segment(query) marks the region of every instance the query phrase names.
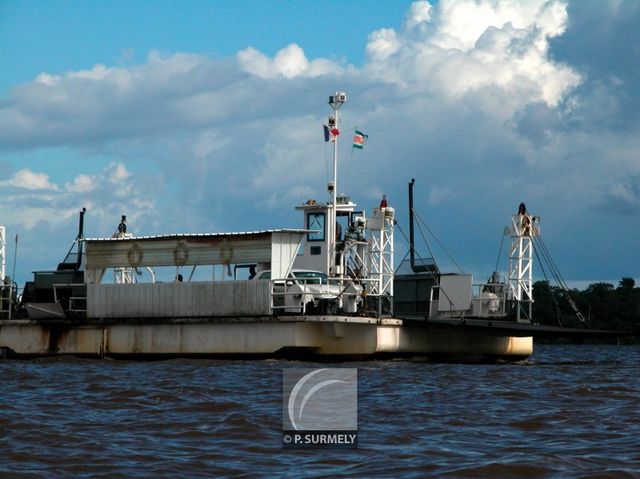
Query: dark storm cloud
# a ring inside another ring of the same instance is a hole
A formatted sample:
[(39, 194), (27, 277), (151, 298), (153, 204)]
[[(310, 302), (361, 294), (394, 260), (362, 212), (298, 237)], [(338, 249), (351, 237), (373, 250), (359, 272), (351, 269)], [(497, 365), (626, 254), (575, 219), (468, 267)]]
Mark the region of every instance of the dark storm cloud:
[(587, 128), (595, 126), (602, 128), (623, 129), (634, 129), (640, 125), (640, 43), (640, 2), (633, 0), (575, 0), (568, 4), (569, 20), (566, 33), (550, 40), (551, 54), (554, 59), (570, 65), (580, 72), (584, 74), (584, 81), (577, 93), (581, 101), (575, 112), (574, 118)]

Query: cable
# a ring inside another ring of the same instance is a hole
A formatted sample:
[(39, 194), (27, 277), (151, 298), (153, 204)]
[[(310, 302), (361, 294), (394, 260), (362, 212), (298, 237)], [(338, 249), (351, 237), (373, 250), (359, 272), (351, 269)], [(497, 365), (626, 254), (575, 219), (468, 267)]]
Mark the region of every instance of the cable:
[[(430, 254), (433, 259), (437, 267), (437, 261), (436, 263), (435, 255), (421, 228), (419, 223), (418, 222), (418, 226), (422, 237), (424, 242), (425, 243)], [(414, 208), (411, 213), (415, 216), (416, 215), (415, 210)]]
[(402, 264), (406, 259), (410, 252), (409, 249), (407, 252), (399, 263), (397, 268), (395, 269), (394, 274), (394, 275), (398, 273), (399, 270), (402, 265)]
[[(416, 211), (415, 215), (423, 224), (429, 233), (431, 234), (438, 244), (449, 258), (455, 265), (460, 271), (460, 272), (464, 274), (464, 271), (455, 260), (448, 252), (436, 235), (432, 232), (418, 213)], [(425, 237), (419, 222), (418, 224), (419, 228), (423, 237), (424, 241), (428, 244)]]
[(494, 271), (498, 271), (498, 268), (500, 259), (502, 252), (504, 241), (505, 235), (503, 234), (501, 238), (501, 240), (499, 250), (496, 261), (496, 265), (494, 269)]
[(536, 251), (535, 246), (538, 246), (546, 260), (549, 267), (557, 283), (563, 291), (571, 307), (578, 318), (582, 322), (586, 322), (586, 320), (578, 308), (570, 293), (570, 289), (561, 274), (553, 260), (549, 251), (544, 242), (540, 236), (533, 236), (532, 238), (534, 246), (534, 251)]
[[(397, 222), (394, 225), (400, 232), (409, 245), (411, 244), (410, 240), (402, 229)], [(402, 263), (410, 253), (410, 249), (409, 249), (399, 264), (398, 269), (396, 269), (396, 273), (402, 264)], [(416, 255), (417, 255), (419, 260), (423, 260), (423, 259), (415, 249), (415, 247), (414, 246), (414, 251)], [(432, 258), (437, 268), (437, 264), (435, 258), (435, 256), (434, 258), (432, 254)], [(427, 246), (428, 248), (428, 243)]]
[[(563, 327), (565, 325), (561, 319), (560, 310), (559, 305), (550, 287), (549, 286), (549, 291), (553, 300), (555, 308), (556, 316), (557, 321), (559, 326)], [(535, 241), (533, 250), (539, 265), (541, 269), (547, 283), (550, 284), (546, 271), (544, 267), (543, 261), (541, 261), (540, 256), (538, 252), (538, 248), (535, 247)]]

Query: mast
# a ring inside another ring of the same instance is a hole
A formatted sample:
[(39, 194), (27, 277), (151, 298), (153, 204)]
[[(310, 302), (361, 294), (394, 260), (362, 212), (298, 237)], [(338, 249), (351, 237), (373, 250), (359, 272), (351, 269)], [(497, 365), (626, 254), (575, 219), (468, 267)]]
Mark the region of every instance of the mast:
[(77, 255), (76, 270), (80, 270), (82, 262), (83, 247), (84, 233), (84, 216), (86, 212), (86, 208), (83, 207), (80, 212), (79, 221), (79, 229), (77, 238), (78, 244), (77, 251)]
[(5, 263), (6, 249), (5, 230), (5, 226), (0, 226), (0, 282), (4, 281), (5, 273), (5, 268), (6, 264)]
[(336, 233), (337, 211), (337, 189), (338, 185), (337, 176), (338, 148), (338, 139), (339, 135), (338, 122), (338, 111), (342, 105), (346, 102), (347, 97), (345, 92), (338, 91), (329, 97), (329, 104), (333, 111), (333, 115), (328, 118), (328, 126), (333, 137), (333, 177), (328, 186), (328, 190), (331, 195), (331, 206), (328, 220), (327, 230), (329, 237), (329, 256), (328, 254), (329, 263), (327, 271), (334, 272), (333, 276), (335, 276), (336, 266)]
[(415, 257), (414, 225), (414, 208), (413, 189), (416, 179), (412, 178), (409, 184), (408, 192), (409, 208), (409, 222), (410, 264), (411, 268), (414, 273), (416, 272)]

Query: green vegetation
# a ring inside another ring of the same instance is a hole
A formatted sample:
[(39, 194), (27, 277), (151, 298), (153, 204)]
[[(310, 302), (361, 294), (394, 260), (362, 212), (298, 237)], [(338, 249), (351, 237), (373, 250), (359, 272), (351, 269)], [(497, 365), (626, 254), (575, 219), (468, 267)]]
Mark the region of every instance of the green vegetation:
[[(640, 331), (640, 287), (636, 287), (634, 279), (625, 277), (621, 279), (617, 287), (609, 283), (593, 283), (582, 291), (574, 289), (566, 293), (559, 287), (550, 286), (549, 281), (537, 281), (533, 286), (534, 303), (533, 308), (533, 316), (536, 322), (546, 325), (627, 331)], [(588, 322), (581, 323), (571, 306), (567, 293)]]

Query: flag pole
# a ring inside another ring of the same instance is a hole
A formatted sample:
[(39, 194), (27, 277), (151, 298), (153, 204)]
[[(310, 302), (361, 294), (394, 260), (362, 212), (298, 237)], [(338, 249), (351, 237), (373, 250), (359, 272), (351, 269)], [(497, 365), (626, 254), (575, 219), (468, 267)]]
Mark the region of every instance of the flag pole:
[[(336, 233), (337, 211), (337, 173), (338, 151), (338, 134), (334, 138), (333, 167), (333, 180), (330, 185), (332, 204), (331, 212), (328, 230), (329, 236), (329, 260), (328, 271), (331, 276), (331, 271), (336, 272)], [(333, 124), (337, 130), (339, 122), (338, 115), (338, 111), (342, 105), (346, 102), (346, 93), (338, 91), (329, 97), (329, 104), (333, 111), (333, 116), (329, 118), (329, 124)]]

